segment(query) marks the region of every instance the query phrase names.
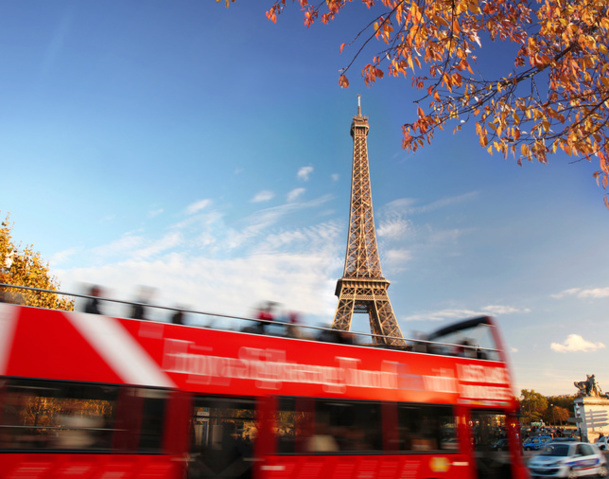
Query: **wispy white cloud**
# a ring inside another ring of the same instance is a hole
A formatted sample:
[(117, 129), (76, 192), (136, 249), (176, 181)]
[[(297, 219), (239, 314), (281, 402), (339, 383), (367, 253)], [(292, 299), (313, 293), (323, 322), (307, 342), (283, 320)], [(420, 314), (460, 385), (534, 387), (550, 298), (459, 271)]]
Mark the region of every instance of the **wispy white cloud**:
[(291, 202), (294, 201), (304, 194), (306, 190), (305, 188), (296, 188), (294, 189), (288, 193), (287, 197), (287, 201)]
[(136, 235), (128, 234), (117, 240), (91, 249), (90, 255), (106, 262), (110, 258), (116, 258), (125, 256), (133, 258), (148, 258), (167, 251), (179, 245), (182, 239), (182, 235), (178, 232), (171, 232), (166, 234), (158, 240), (152, 240), (142, 235)]
[(182, 235), (178, 232), (172, 232), (164, 235), (163, 237), (156, 241), (152, 241), (144, 247), (133, 252), (135, 258), (149, 258), (151, 257), (167, 251), (179, 245), (182, 240)]
[(461, 309), (445, 309), (439, 311), (417, 314), (416, 315), (404, 316), (400, 318), (403, 321), (419, 321), (423, 320), (428, 321), (442, 321), (451, 319), (463, 319), (481, 314), (475, 310)]
[(332, 181), (336, 182), (337, 181), (339, 180), (340, 176), (341, 175), (334, 173), (336, 174), (332, 174), (331, 177)]
[(406, 269), (407, 265), (412, 259), (412, 251), (405, 249), (396, 248), (394, 249), (387, 249), (381, 252), (381, 261), (383, 264), (383, 272), (390, 277), (398, 274)]
[(427, 238), (426, 240), (428, 244), (436, 245), (445, 243), (450, 242), (455, 242), (460, 238), (464, 236), (473, 232), (473, 229), (462, 229), (457, 228), (453, 229), (426, 229)]
[(379, 237), (392, 240), (396, 240), (403, 239), (407, 232), (409, 227), (409, 223), (406, 219), (400, 218), (391, 218), (380, 223), (377, 229), (377, 233)]
[[(126, 300), (136, 297), (135, 285), (142, 284), (156, 288), (157, 292), (152, 302), (169, 306), (181, 303), (193, 309), (252, 317), (254, 306), (263, 300), (273, 300), (282, 303), (282, 308), (302, 312), (304, 320), (315, 324), (332, 317), (335, 309), (334, 285), (340, 274), (344, 252), (344, 222), (331, 219), (305, 227), (288, 229), (281, 218), (308, 209), (318, 215), (332, 196), (327, 195), (304, 202), (293, 202), (260, 210), (227, 226), (225, 216), (214, 210), (205, 210), (189, 216), (179, 223), (168, 225), (165, 233), (152, 237), (142, 230), (124, 236), (116, 240), (81, 253), (80, 267), (55, 271), (57, 276), (68, 290), (75, 291), (82, 283), (103, 285), (109, 297)], [(119, 305), (113, 314), (124, 314)]]
[(476, 199), (478, 196), (478, 192), (470, 192), (462, 195), (444, 198), (438, 200), (425, 205), (417, 206), (417, 200), (412, 198), (403, 198), (395, 200), (387, 204), (383, 209), (385, 212), (392, 211), (402, 214), (412, 215), (425, 213)]
[(164, 212), (164, 210), (163, 208), (159, 208), (159, 209), (152, 210), (148, 212), (147, 216), (150, 218), (152, 218), (158, 216)]
[(398, 212), (401, 214), (407, 213), (413, 208), (417, 201), (413, 198), (400, 198), (390, 202), (385, 205), (382, 209), (385, 213), (390, 212)]
[(134, 250), (143, 246), (144, 242), (144, 238), (137, 235), (127, 234), (119, 239), (103, 245), (92, 248), (91, 252), (93, 256), (100, 257), (108, 257), (130, 253)]
[(568, 289), (561, 292), (560, 293), (552, 294), (551, 297), (557, 299), (561, 299), (568, 296), (575, 296), (582, 289), (578, 288), (571, 288), (573, 289)]
[(585, 340), (582, 336), (575, 334), (570, 334), (563, 343), (551, 343), (551, 349), (557, 352), (565, 353), (568, 352), (590, 352), (605, 348), (604, 344), (600, 342), (595, 343), (590, 341)]
[(490, 305), (482, 308), (482, 312), (489, 315), (495, 316), (511, 314), (524, 313), (529, 313), (532, 311), (528, 308), (518, 308), (510, 306), (504, 305)]
[(402, 317), (401, 320), (406, 321), (418, 321), (422, 320), (437, 321), (465, 319), (463, 318), (487, 315), (495, 316), (530, 312), (530, 309), (526, 308), (520, 308), (504, 305), (488, 305), (477, 310), (473, 309), (452, 309), (450, 308), (438, 311)]
[(337, 251), (341, 250), (339, 235), (341, 231), (339, 226), (334, 220), (320, 224), (295, 230), (284, 231), (267, 235), (265, 241), (259, 245), (257, 251), (271, 252), (283, 249), (287, 246), (291, 246), (299, 251), (303, 249), (310, 251), (326, 251), (330, 249)]
[(273, 225), (279, 222), (281, 218), (300, 210), (318, 207), (330, 200), (330, 195), (323, 196), (306, 202), (293, 202), (260, 210), (254, 213), (241, 221), (239, 226), (232, 229), (229, 233), (226, 245), (229, 248), (236, 248), (242, 245), (246, 241), (255, 237), (263, 231)]
[(578, 294), (578, 297), (583, 298), (591, 298), (596, 299), (609, 297), (609, 287), (604, 288), (598, 288), (583, 290)]
[(609, 286), (604, 288), (589, 288), (591, 289), (574, 288), (568, 289), (556, 294), (551, 295), (551, 297), (557, 299), (561, 299), (567, 297), (575, 297), (581, 299), (598, 299), (605, 298), (609, 297)]
[(259, 192), (252, 198), (251, 202), (256, 203), (261, 202), (265, 202), (270, 200), (275, 197), (274, 193), (268, 190), (264, 190)]
[(186, 210), (186, 214), (191, 215), (197, 213), (207, 207), (211, 204), (211, 200), (209, 199), (202, 199), (187, 206)]
[(301, 231), (288, 231), (276, 234), (272, 234), (268, 235), (266, 243), (270, 249), (275, 249), (286, 245), (293, 244), (297, 242), (301, 242), (306, 240), (307, 236)]
[[(337, 279), (336, 248), (332, 243), (319, 241), (313, 250), (301, 248), (299, 252), (276, 250), (271, 253), (252, 253), (233, 258), (210, 258), (200, 254), (196, 255), (174, 252), (157, 258), (141, 257), (106, 263), (102, 266), (57, 271), (58, 279), (72, 291), (76, 290), (75, 284), (93, 283), (104, 286), (105, 296), (125, 300), (135, 297), (135, 285), (141, 284), (153, 287), (158, 291), (151, 302), (171, 306), (184, 303), (191, 309), (253, 318), (255, 306), (264, 300), (272, 300), (280, 303), (280, 309), (300, 312), (305, 322), (317, 325), (321, 318), (331, 318), (336, 306), (333, 285)], [(106, 314), (124, 314), (124, 306), (118, 305)], [(241, 323), (231, 321), (230, 327), (241, 327)]]
[(176, 223), (172, 224), (170, 228), (175, 230), (179, 230), (191, 228), (198, 228), (202, 225), (209, 226), (215, 223), (221, 222), (224, 216), (220, 211), (210, 209), (199, 213), (191, 215)]
[(60, 265), (60, 264), (64, 263), (76, 254), (79, 250), (79, 248), (70, 248), (65, 250), (57, 252), (51, 257), (49, 263), (54, 266)]
[(400, 269), (409, 261), (412, 259), (412, 255), (411, 251), (404, 249), (389, 249), (383, 254), (385, 260), (386, 258), (386, 263), (390, 265), (393, 270)]
[(298, 170), (297, 177), (297, 178), (304, 181), (308, 181), (310, 176), (313, 171), (314, 170), (312, 166), (304, 166), (306, 167), (302, 167)]

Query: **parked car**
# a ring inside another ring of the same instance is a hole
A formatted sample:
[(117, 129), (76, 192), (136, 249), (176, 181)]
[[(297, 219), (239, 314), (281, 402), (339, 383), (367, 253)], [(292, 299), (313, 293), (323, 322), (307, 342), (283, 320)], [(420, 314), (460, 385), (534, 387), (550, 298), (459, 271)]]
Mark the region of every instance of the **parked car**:
[(532, 457), (528, 462), (528, 466), (532, 479), (553, 477), (558, 478), (573, 478), (591, 476), (606, 477), (609, 473), (608, 465), (603, 453), (593, 444), (578, 442), (551, 442), (546, 445), (539, 454)]
[(491, 445), (491, 449), (496, 450), (502, 450), (506, 451), (509, 450), (509, 444), (507, 439), (503, 438), (504, 439), (499, 439)]
[(539, 450), (544, 446), (546, 442), (552, 440), (552, 436), (534, 436), (526, 439), (523, 444), (524, 451)]
[(609, 443), (609, 438), (606, 436), (602, 436), (596, 439), (594, 444), (601, 450), (605, 450), (609, 449), (608, 447)]

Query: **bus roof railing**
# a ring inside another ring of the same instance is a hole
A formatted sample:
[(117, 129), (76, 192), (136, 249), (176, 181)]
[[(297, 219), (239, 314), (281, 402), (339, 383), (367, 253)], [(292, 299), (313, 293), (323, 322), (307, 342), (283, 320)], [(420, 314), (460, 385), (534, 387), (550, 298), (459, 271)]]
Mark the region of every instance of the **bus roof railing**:
[[(449, 348), (472, 352), (468, 357), (491, 359), (488, 355), (494, 356), (501, 351), (496, 348), (459, 343), (445, 342), (434, 340), (441, 336), (479, 325), (491, 326), (491, 320), (486, 316), (477, 317), (446, 326), (429, 334), (426, 339), (422, 338), (410, 338), (380, 335), (371, 333), (348, 331), (351, 335), (362, 338), (368, 338), (373, 343), (351, 342), (346, 342), (336, 338), (336, 334), (341, 331), (337, 329), (300, 323), (296, 324), (278, 320), (269, 320), (219, 313), (215, 313), (180, 307), (172, 307), (83, 294), (4, 283), (0, 283), (0, 288), (9, 288), (83, 299), (96, 299), (100, 301), (131, 306), (140, 306), (151, 309), (212, 317), (211, 323), (206, 326), (189, 324), (188, 327), (205, 327), (210, 328), (216, 318), (244, 321), (256, 324), (263, 323), (272, 326), (296, 327), (303, 330), (314, 331), (318, 333), (317, 338), (306, 337), (301, 339), (316, 340), (328, 342), (339, 342), (361, 346), (369, 346), (409, 351), (451, 355), (445, 352)], [(8, 301), (0, 295), (0, 302), (4, 302), (22, 305), (19, 301)], [(212, 329), (235, 331), (229, 328), (217, 328)], [(272, 333), (266, 333), (271, 336), (277, 335)], [(242, 330), (240, 332), (256, 332)]]

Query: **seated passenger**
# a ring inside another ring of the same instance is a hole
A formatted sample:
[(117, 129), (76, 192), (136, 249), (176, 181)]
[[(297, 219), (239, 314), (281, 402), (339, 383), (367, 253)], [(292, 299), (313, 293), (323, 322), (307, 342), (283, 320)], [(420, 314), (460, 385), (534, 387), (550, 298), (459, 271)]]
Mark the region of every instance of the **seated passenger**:
[(340, 450), (338, 444), (333, 436), (329, 434), (314, 434), (309, 440), (307, 447), (308, 451), (313, 452), (337, 452)]

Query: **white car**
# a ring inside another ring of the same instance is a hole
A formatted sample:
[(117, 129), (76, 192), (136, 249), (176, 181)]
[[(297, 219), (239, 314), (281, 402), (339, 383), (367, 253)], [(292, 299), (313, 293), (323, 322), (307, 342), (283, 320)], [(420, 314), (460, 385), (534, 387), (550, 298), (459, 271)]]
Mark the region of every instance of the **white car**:
[(595, 443), (594, 444), (599, 447), (600, 450), (608, 450), (608, 442), (609, 438), (607, 436), (603, 436), (601, 437), (596, 439)]
[(541, 452), (530, 459), (528, 463), (528, 467), (532, 478), (551, 477), (570, 478), (592, 476), (607, 477), (609, 473), (607, 462), (603, 454), (595, 445), (581, 442), (548, 442)]

